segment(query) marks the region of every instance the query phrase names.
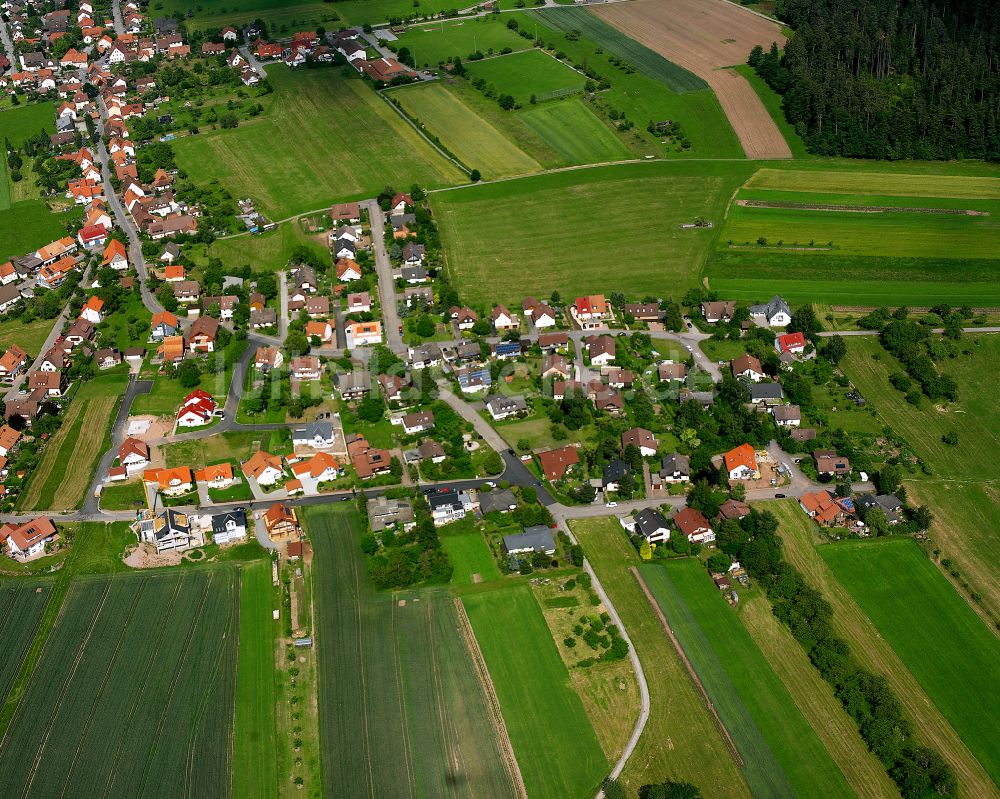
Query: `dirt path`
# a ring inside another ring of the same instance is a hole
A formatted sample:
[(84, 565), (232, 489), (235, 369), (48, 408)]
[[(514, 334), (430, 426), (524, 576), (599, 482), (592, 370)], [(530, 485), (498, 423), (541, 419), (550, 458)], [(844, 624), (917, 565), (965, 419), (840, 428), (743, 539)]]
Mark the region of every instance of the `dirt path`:
[(792, 154), (786, 141), (755, 91), (743, 77), (728, 67), (744, 63), (753, 47), (759, 44), (767, 49), (775, 41), (782, 47), (786, 41), (778, 24), (723, 0), (635, 0), (631, 2), (591, 8), (597, 16), (671, 61), (704, 79), (714, 91), (748, 158), (791, 158)]

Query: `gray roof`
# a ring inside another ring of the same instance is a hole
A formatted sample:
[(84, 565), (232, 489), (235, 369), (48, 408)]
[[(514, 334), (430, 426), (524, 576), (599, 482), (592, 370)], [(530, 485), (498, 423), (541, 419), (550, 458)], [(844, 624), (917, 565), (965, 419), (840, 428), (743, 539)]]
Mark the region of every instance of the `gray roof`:
[(799, 420), (801, 417), (800, 406), (796, 405), (790, 405), (786, 406), (776, 406), (773, 410), (774, 419), (778, 421)]
[(404, 267), (401, 271), (402, 278), (405, 280), (418, 279), (423, 279), (427, 277), (427, 270), (422, 266), (416, 266), (412, 267)]
[(467, 497), (467, 493), (463, 491), (445, 490), (437, 490), (427, 495), (427, 500), (432, 510), (447, 507), (458, 509), (464, 507), (463, 497)]
[(663, 458), (661, 464), (661, 475), (678, 473), (684, 475), (690, 475), (690, 460), (688, 456), (677, 453), (673, 453)]
[(754, 383), (749, 385), (750, 395), (752, 400), (770, 399), (780, 399), (784, 398), (784, 394), (781, 385), (777, 383)]
[(324, 440), (329, 440), (333, 438), (333, 426), (332, 422), (316, 420), (300, 428), (293, 430), (292, 435), (293, 441), (312, 440), (316, 438), (320, 438)]
[(509, 397), (499, 396), (491, 398), (486, 404), (489, 409), (498, 413), (515, 413), (523, 411), (527, 409), (527, 404), (523, 396), (518, 395)]
[(231, 521), (239, 527), (246, 527), (246, 517), (244, 511), (240, 510), (236, 510), (212, 515), (212, 526), (214, 534), (225, 533), (227, 530), (227, 523)]
[(536, 552), (543, 552), (555, 550), (555, 542), (551, 530), (543, 524), (527, 527), (522, 534), (504, 536), (504, 547), (506, 551), (521, 550), (530, 548)]
[(479, 496), (480, 506), (482, 513), (488, 513), (494, 511), (507, 511), (513, 506), (517, 506), (517, 499), (511, 490), (507, 489), (498, 489), (487, 492), (481, 492)]
[(765, 304), (751, 306), (750, 311), (751, 315), (762, 315), (769, 319), (782, 311), (791, 317), (791, 310), (785, 301), (776, 295)]
[(603, 484), (606, 485), (610, 483), (617, 482), (627, 474), (631, 472), (631, 466), (626, 462), (618, 459), (614, 459), (603, 469)]
[(356, 391), (369, 391), (371, 386), (369, 374), (366, 370), (360, 370), (349, 373), (338, 374), (335, 379), (337, 387), (342, 393)]
[(635, 514), (636, 527), (640, 533), (647, 537), (662, 529), (669, 529), (666, 518), (658, 511), (651, 508), (647, 508)]

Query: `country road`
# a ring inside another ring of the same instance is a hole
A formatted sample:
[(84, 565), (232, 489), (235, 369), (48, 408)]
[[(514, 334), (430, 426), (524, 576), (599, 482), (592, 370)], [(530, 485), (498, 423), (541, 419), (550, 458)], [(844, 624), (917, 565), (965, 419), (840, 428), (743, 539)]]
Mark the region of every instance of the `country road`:
[(385, 340), (389, 348), (398, 355), (405, 355), (407, 349), (403, 342), (399, 330), (401, 322), (398, 312), (398, 302), (390, 257), (385, 245), (385, 225), (383, 213), (376, 199), (364, 201), (361, 205), (368, 210), (372, 241), (374, 249), (380, 301), (383, 315), (383, 327)]

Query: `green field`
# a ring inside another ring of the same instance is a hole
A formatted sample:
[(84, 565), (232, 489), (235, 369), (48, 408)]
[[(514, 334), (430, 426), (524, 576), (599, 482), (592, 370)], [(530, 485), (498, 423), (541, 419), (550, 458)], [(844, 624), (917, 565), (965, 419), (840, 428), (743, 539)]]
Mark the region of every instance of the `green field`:
[(577, 96), (554, 102), (545, 103), (517, 112), (521, 119), (547, 144), (569, 163), (596, 163), (634, 158), (635, 156), (611, 130)]
[(100, 509), (105, 510), (132, 510), (145, 507), (147, 503), (145, 485), (140, 481), (121, 484), (108, 484), (102, 488), (100, 498)]
[(814, 157), (808, 150), (804, 142), (797, 132), (792, 124), (788, 122), (782, 107), (782, 97), (769, 86), (756, 72), (753, 68), (746, 64), (740, 64), (732, 68), (747, 80), (759, 97), (785, 139), (795, 159), (809, 159)]
[(911, 174), (905, 171), (912, 165), (901, 164), (892, 169), (880, 163), (878, 169), (872, 170), (873, 164), (866, 162), (843, 162), (840, 169), (831, 169), (819, 165), (805, 170), (800, 163), (788, 169), (766, 168), (758, 170), (746, 184), (748, 188), (832, 194), (867, 195), (876, 187), (879, 195), (908, 197), (929, 197), (991, 200), (1000, 195), (1000, 177), (985, 175), (942, 174), (935, 172), (924, 174)]
[(498, 52), (508, 47), (515, 51), (529, 49), (533, 44), (506, 27), (505, 20), (488, 17), (443, 21), (433, 24), (412, 26), (392, 44), (393, 49), (408, 48), (413, 56), (415, 64), (419, 67), (435, 66), (451, 57), (459, 57), (464, 60), (477, 50), (487, 54), (490, 50)]
[(238, 588), (235, 569), (225, 567), (75, 580), (26, 691), (0, 746), (0, 794), (5, 796), (48, 797), (60, 795), (126, 797), (154, 794), (164, 796), (228, 796), (230, 791), (232, 718), (235, 694)]
[(275, 726), (274, 652), (274, 633), (275, 623), (272, 619), (273, 592), (271, 582), (271, 564), (267, 560), (243, 565), (240, 572), (239, 650), (237, 663), (235, 724), (233, 738), (233, 796), (271, 797), (278, 795)]
[(0, 654), (0, 703), (5, 701), (25, 655), (34, 637), (51, 594), (51, 583), (29, 583), (9, 581), (0, 585), (0, 611), (4, 629), (3, 639), (4, 645)]
[(996, 689), (1000, 676), (1000, 642), (912, 540), (898, 539), (824, 546), (819, 551), (838, 579), (842, 582), (993, 779), (1000, 786), (1000, 738), (993, 734), (1000, 702)]
[[(175, 415), (183, 398), (192, 390), (181, 385), (179, 380), (164, 375), (155, 377), (153, 386), (150, 392), (136, 395), (131, 408), (132, 415), (149, 414), (165, 416)], [(220, 403), (224, 403), (228, 394), (232, 377), (232, 367), (225, 369), (203, 372), (197, 387), (213, 395)]]
[(0, 138), (7, 138), (15, 148), (20, 147), (28, 137), (37, 135), (42, 129), (48, 134), (54, 133), (55, 107), (53, 103), (44, 101), (33, 104), (24, 104), (0, 112)]
[(5, 346), (12, 344), (18, 345), (33, 357), (38, 355), (48, 335), (56, 322), (53, 318), (48, 320), (39, 318), (25, 324), (21, 319), (6, 319), (0, 322), (0, 341)]
[(393, 595), (376, 593), (367, 582), (359, 544), (361, 523), (352, 510), (316, 505), (303, 513), (315, 552), (314, 568), (319, 672), (319, 713), (325, 795), (397, 797), (421, 796), (514, 797), (514, 786), (504, 764), (486, 704), (484, 693), (460, 629), (454, 600), (443, 591), (407, 592)]
[(292, 72), (281, 66), (271, 66), (268, 75), (277, 95), (268, 113), (233, 130), (219, 130), (178, 139), (174, 145), (179, 166), (206, 181), (217, 179), (236, 196), (254, 198), (263, 212), (277, 220), (331, 205), (333, 201), (373, 196), (387, 184), (408, 187), (414, 182), (430, 187), (463, 182), (464, 174), (437, 154), (397, 113), (362, 81), (339, 70), (320, 69)]
[(549, 296), (554, 288), (570, 299), (580, 294), (609, 292), (618, 287), (617, 276), (628, 274), (628, 291), (634, 295), (679, 296), (698, 283), (700, 270), (718, 232), (713, 229), (680, 229), (680, 225), (701, 217), (720, 220), (727, 200), (750, 168), (738, 163), (688, 163), (672, 162), (603, 167), (541, 176), (432, 194), (431, 202), (440, 226), (449, 272), (465, 303), (520, 302), (526, 295)]
[(341, 19), (331, 4), (324, 2), (284, 2), (280, 0), (241, 0), (238, 6), (223, 0), (200, 0), (195, 7), (184, 0), (163, 0), (161, 13), (168, 15), (178, 14), (183, 17), (190, 11), (197, 12), (191, 17), (184, 20), (188, 30), (207, 30), (215, 32), (228, 25), (232, 25), (238, 28), (260, 18), (267, 24), (272, 38), (286, 38), (298, 31), (314, 30), (321, 25), (333, 30), (337, 29)]
[(481, 533), (474, 524), (463, 521), (446, 526), (439, 531), (442, 547), (448, 555), (454, 567), (451, 585), (456, 587), (473, 584), (473, 575), (479, 574), (479, 582), (490, 582), (500, 578), (500, 573), (495, 560)]
[(540, 99), (547, 94), (564, 90), (581, 90), (588, 78), (538, 49), (509, 55), (468, 62), (466, 68), (471, 77), (481, 77), (496, 88), (498, 94), (511, 94), (521, 105), (528, 105), (531, 97), (536, 96)]
[(325, 244), (325, 234), (319, 234), (322, 242), (315, 236), (310, 236), (301, 229), (299, 222), (293, 220), (279, 225), (276, 229), (259, 235), (242, 235), (217, 239), (209, 245), (194, 245), (191, 249), (192, 261), (198, 265), (206, 265), (210, 257), (220, 258), (225, 268), (238, 268), (248, 264), (254, 271), (265, 271), (274, 272), (285, 268), (295, 247), (307, 246), (319, 256), (327, 258), (329, 251)]
[(52, 214), (43, 200), (25, 200), (14, 204), (5, 209), (0, 209), (0, 259), (4, 260), (36, 251), (40, 247), (67, 234), (66, 226), (71, 222), (80, 220), (81, 212), (75, 208), (65, 214)]
[(569, 684), (569, 674), (559, 654), (540, 609), (528, 586), (466, 596), (463, 601), (491, 675), (528, 794), (533, 799), (582, 799), (593, 795), (608, 770), (608, 764), (579, 697)]
[(440, 83), (427, 83), (395, 91), (391, 95), (410, 116), (418, 120), (439, 138), (444, 147), (469, 168), (479, 169), (485, 179), (540, 171), (540, 164), (507, 139), (502, 133), (480, 117)]
[(697, 560), (689, 560), (665, 565), (646, 564), (639, 569), (707, 691), (712, 702), (746, 763), (744, 773), (754, 797), (787, 797), (808, 795), (812, 786), (823, 785), (825, 796), (854, 796), (835, 763), (737, 617), (736, 611), (728, 606)]

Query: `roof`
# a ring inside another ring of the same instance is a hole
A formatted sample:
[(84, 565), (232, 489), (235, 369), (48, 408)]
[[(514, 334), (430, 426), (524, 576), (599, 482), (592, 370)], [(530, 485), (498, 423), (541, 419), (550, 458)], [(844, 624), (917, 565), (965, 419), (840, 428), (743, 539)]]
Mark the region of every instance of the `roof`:
[(800, 420), (801, 417), (800, 406), (796, 405), (790, 405), (786, 406), (780, 405), (772, 409), (773, 415), (776, 421), (791, 421)]
[(266, 526), (270, 528), (279, 523), (286, 522), (296, 523), (296, 517), (293, 509), (280, 503), (275, 503), (265, 512), (264, 517)]
[(228, 462), (205, 467), (195, 473), (195, 479), (199, 482), (207, 482), (217, 480), (232, 480), (234, 476), (232, 465)]
[(771, 399), (776, 400), (783, 399), (784, 393), (781, 384), (777, 383), (757, 383), (749, 385), (751, 400), (755, 400)]
[(662, 529), (669, 529), (666, 518), (656, 509), (648, 508), (640, 511), (634, 515), (637, 529), (645, 536), (651, 535)]
[(708, 521), (705, 517), (699, 510), (689, 507), (685, 507), (676, 513), (673, 519), (679, 530), (685, 535), (689, 537), (696, 534), (702, 530), (711, 529)]
[(661, 465), (661, 472), (664, 474), (672, 474), (677, 473), (683, 475), (690, 475), (690, 461), (689, 456), (677, 453), (673, 453), (662, 458)]
[(145, 442), (133, 437), (127, 437), (120, 446), (119, 451), (119, 455), (120, 461), (124, 462), (127, 457), (134, 454), (139, 456), (148, 461), (149, 459), (149, 447)]
[(522, 534), (504, 536), (504, 546), (507, 551), (531, 549), (537, 552), (546, 552), (555, 549), (555, 542), (551, 530), (543, 525), (536, 525), (526, 528)]
[(768, 320), (772, 318), (780, 312), (784, 312), (786, 315), (791, 316), (791, 308), (776, 294), (765, 304), (751, 306), (750, 311), (751, 315), (760, 315), (765, 316)]
[(587, 295), (589, 296), (580, 297), (575, 300), (575, 307), (578, 315), (603, 315), (607, 313), (607, 304), (604, 295)]
[(782, 334), (777, 337), (778, 347), (781, 353), (789, 352), (794, 348), (804, 348), (806, 344), (805, 335), (801, 332)]
[(750, 507), (745, 503), (735, 499), (729, 498), (720, 506), (719, 517), (723, 519), (741, 519), (750, 513)]
[(657, 442), (652, 432), (646, 429), (637, 427), (623, 432), (621, 438), (622, 448), (632, 445), (654, 449), (657, 447)]
[(235, 510), (216, 514), (211, 517), (212, 523), (213, 533), (222, 533), (226, 532), (228, 523), (232, 522), (238, 527), (246, 527), (246, 517), (244, 511), (240, 510)]
[(266, 452), (262, 450), (257, 450), (249, 459), (242, 464), (242, 468), (245, 474), (256, 479), (269, 467), (280, 471), (282, 467), (280, 457)]
[(603, 474), (603, 481), (604, 485), (617, 482), (631, 472), (632, 468), (630, 464), (620, 459), (613, 459), (604, 467)]
[(149, 469), (144, 472), (143, 482), (156, 483), (160, 489), (164, 489), (169, 488), (174, 485), (184, 484), (188, 484), (192, 482), (192, 474), (190, 468), (185, 466), (168, 469)]
[(757, 467), (755, 453), (753, 447), (749, 444), (742, 444), (726, 453), (725, 452), (724, 459), (727, 471), (731, 472), (741, 467), (745, 467), (752, 471), (756, 471)]
[(565, 446), (560, 448), (539, 453), (538, 458), (545, 477), (550, 480), (556, 480), (561, 478), (569, 468), (579, 463), (578, 451), (573, 446)]
[(509, 510), (511, 506), (517, 506), (517, 499), (510, 489), (498, 489), (486, 492), (481, 492), (479, 495), (480, 509), (483, 514), (495, 511), (505, 511)]
[(36, 544), (56, 534), (56, 529), (52, 521), (46, 516), (42, 516), (20, 525), (16, 525), (9, 523), (0, 527), (0, 541), (4, 541), (9, 537), (19, 550), (23, 551)]
[(753, 355), (745, 354), (733, 360), (731, 364), (733, 375), (739, 375), (747, 371), (751, 371), (760, 374), (764, 374), (760, 360)]

